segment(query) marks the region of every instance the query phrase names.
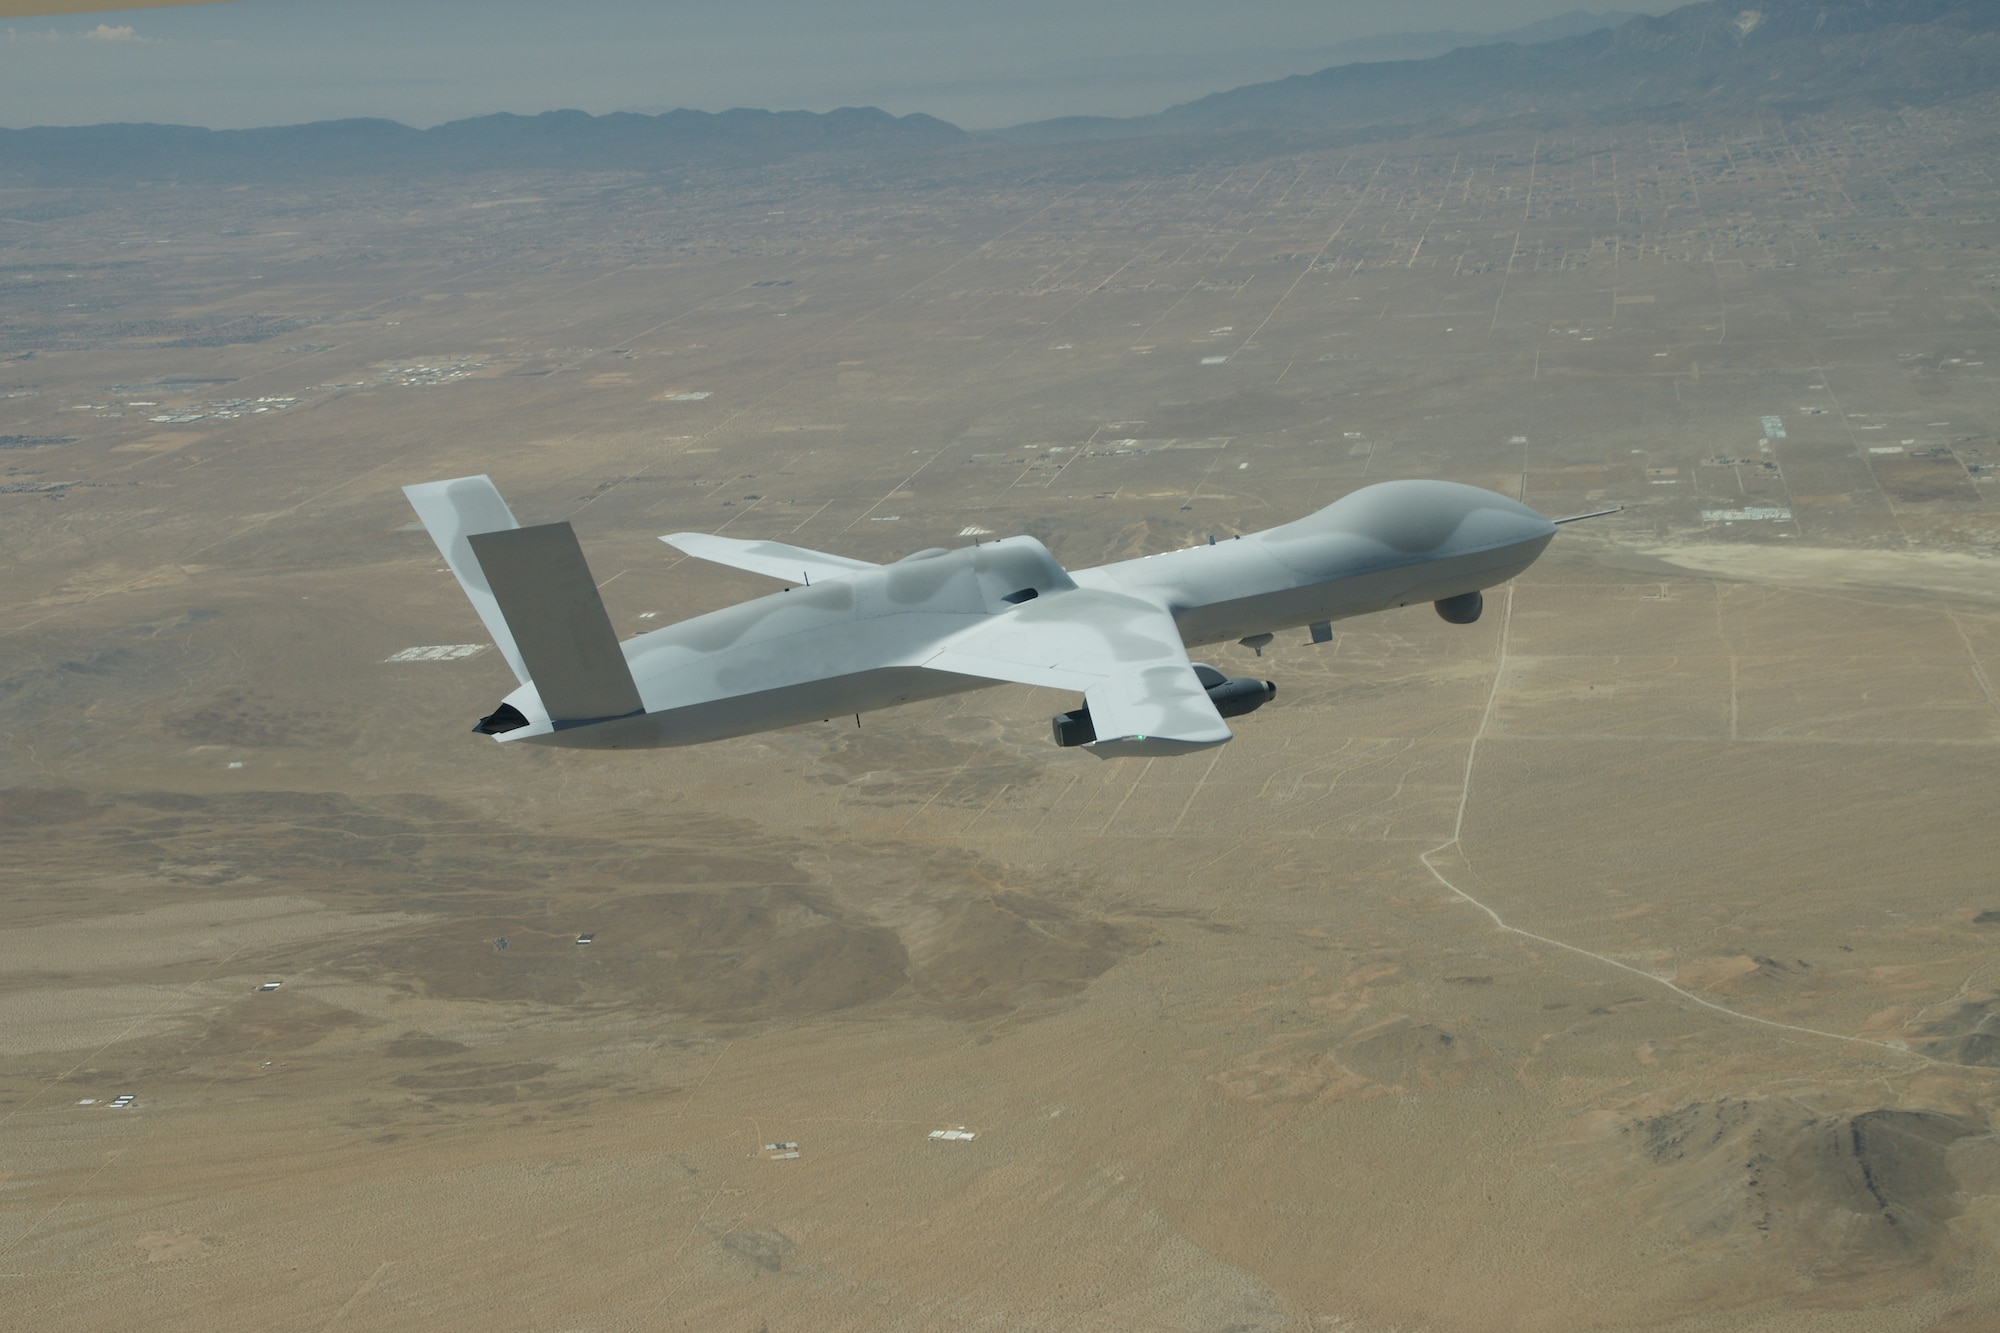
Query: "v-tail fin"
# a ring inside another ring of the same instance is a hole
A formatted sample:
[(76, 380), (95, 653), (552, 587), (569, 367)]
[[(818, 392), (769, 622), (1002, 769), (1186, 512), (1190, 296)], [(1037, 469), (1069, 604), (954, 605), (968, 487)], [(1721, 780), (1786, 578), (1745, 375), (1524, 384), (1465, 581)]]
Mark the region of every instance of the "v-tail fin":
[(518, 523), (489, 477), (482, 475), (405, 486), (404, 492), (495, 643), (521, 683), (528, 683), (530, 676), (506, 619), (468, 541), (472, 535), (519, 529)]
[(558, 728), (631, 715), (644, 710), (631, 673), (570, 523), (557, 523), (470, 535), (468, 539), (549, 718)]
[(501, 652), (523, 684), (532, 684), (547, 716), (558, 728), (633, 714), (644, 710), (631, 673), (571, 526), (566, 522), (522, 528), (489, 478), (482, 475), (408, 486), (405, 493)]

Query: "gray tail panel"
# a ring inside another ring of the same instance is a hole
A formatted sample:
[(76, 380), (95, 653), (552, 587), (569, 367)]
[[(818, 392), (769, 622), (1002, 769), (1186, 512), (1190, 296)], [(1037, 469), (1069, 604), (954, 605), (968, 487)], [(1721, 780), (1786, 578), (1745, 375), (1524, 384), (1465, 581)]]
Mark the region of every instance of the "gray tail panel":
[(625, 716), (643, 711), (642, 701), (570, 523), (557, 523), (469, 535), (469, 542), (550, 720), (559, 727)]

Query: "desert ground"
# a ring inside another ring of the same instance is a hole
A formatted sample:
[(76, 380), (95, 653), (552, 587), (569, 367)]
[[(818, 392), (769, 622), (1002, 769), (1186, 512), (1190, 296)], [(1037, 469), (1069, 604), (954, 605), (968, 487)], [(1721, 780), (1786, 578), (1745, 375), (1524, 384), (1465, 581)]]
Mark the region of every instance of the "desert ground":
[[(19, 1328), (233, 1329), (1972, 1330), (2000, 1327), (2000, 837), (1990, 809), (2000, 742), (2000, 221), (1990, 104), (1941, 109), (1288, 146), (1257, 138), (814, 157), (743, 172), (0, 192), (0, 1290)], [(467, 731), (513, 684), (398, 487), (489, 472), (524, 522), (572, 521), (621, 634), (774, 590), (765, 579), (684, 559), (655, 539), (677, 529), (765, 537), (872, 560), (1026, 531), (1076, 567), (1284, 523), (1376, 479), (1441, 476), (1499, 489), (1555, 516), (1624, 507), (1571, 528), (1469, 628), (1416, 608), (1197, 656), (1280, 687), (1225, 748), (1175, 760), (1105, 762), (1048, 740), (1070, 697), (1011, 687), (693, 749), (614, 754), (500, 746)]]

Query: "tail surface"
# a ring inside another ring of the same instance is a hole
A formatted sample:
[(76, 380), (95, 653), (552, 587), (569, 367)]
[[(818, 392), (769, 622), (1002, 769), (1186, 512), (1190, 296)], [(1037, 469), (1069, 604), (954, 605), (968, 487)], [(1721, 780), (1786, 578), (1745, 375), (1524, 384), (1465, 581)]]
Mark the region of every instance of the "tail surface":
[(406, 487), (407, 495), (501, 651), (523, 684), (531, 684), (550, 722), (558, 729), (642, 712), (644, 707), (572, 527), (566, 522), (522, 528), (488, 477), (477, 476)]
[(522, 684), (531, 678), (507, 622), (469, 541), (472, 535), (514, 530), (520, 526), (489, 477), (481, 475), (407, 486), (404, 491), (422, 523), (465, 592), (496, 645)]
[(468, 542), (486, 576), (548, 717), (558, 728), (631, 715), (644, 710), (632, 676), (570, 523), (558, 523), (471, 535)]

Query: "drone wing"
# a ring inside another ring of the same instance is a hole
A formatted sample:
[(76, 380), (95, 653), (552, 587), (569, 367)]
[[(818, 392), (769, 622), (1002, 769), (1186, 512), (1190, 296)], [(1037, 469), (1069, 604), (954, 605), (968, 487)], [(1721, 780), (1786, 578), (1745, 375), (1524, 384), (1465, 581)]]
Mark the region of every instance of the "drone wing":
[(712, 562), (792, 582), (811, 583), (814, 578), (831, 579), (878, 567), (872, 563), (814, 551), (774, 541), (736, 539), (701, 533), (676, 533), (663, 536), (659, 539), (688, 555)]
[(994, 680), (1083, 691), (1097, 739), (1086, 747), (1103, 757), (1170, 755), (1220, 745), (1233, 736), (1195, 673), (1172, 616), (1165, 608), (1130, 595), (1094, 589), (1074, 589), (1039, 598), (950, 637), (920, 663), (926, 668)]

